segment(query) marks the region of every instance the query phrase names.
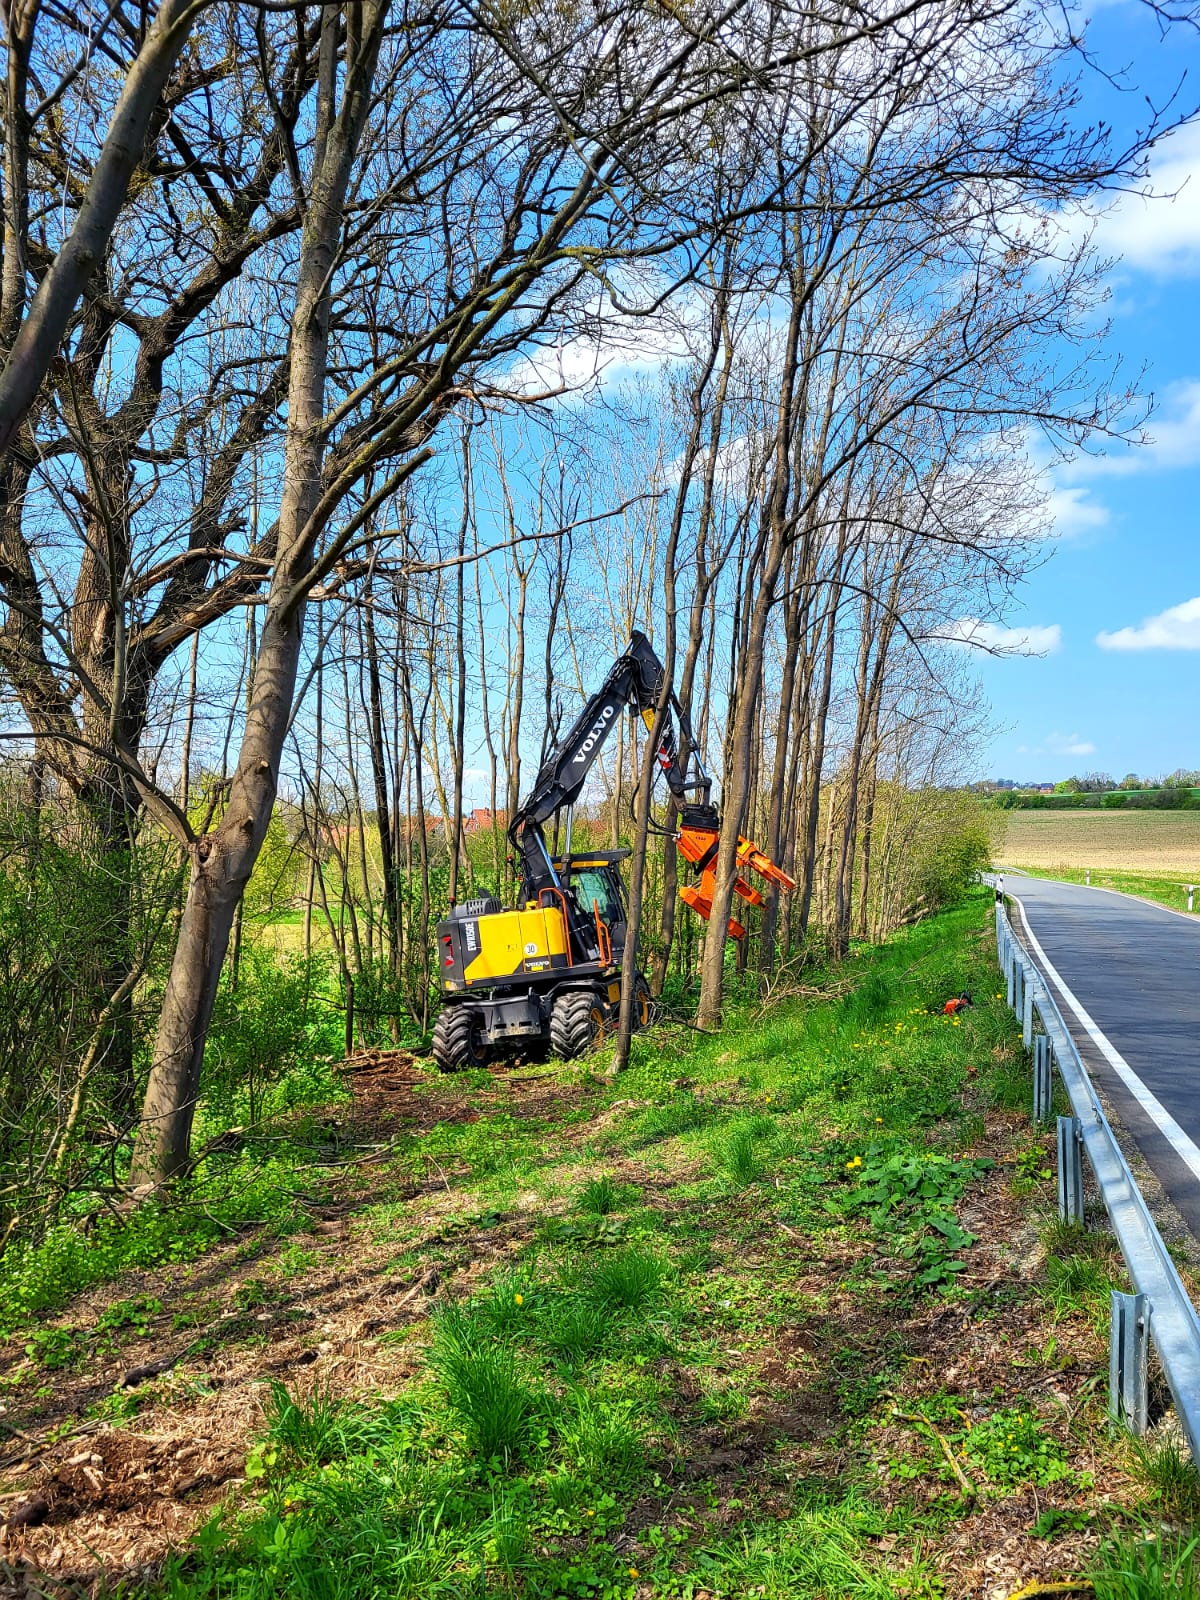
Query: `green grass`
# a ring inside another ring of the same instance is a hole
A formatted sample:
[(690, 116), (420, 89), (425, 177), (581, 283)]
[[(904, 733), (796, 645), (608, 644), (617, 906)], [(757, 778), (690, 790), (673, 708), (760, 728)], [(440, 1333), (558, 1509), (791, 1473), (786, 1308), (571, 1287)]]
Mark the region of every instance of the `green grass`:
[[(985, 891), (955, 910), (848, 958), (833, 997), (732, 1007), (718, 1035), (661, 1027), (637, 1038), (631, 1067), (612, 1085), (599, 1077), (604, 1060), (555, 1067), (523, 1106), (520, 1088), (486, 1074), (454, 1081), (456, 1115), (397, 1141), (363, 1181), (355, 1227), (394, 1252), (390, 1273), (440, 1275), (430, 1316), (379, 1335), (382, 1349), (403, 1348), (404, 1378), (387, 1397), (273, 1383), (240, 1487), (149, 1590), (179, 1600), (355, 1600), (488, 1596), (551, 1600), (767, 1596), (767, 1600), (932, 1600), (946, 1591), (933, 1552), (963, 1506), (937, 1438), (953, 1439), (983, 1504), (1036, 1491), (1054, 1527), (1057, 1501), (1087, 1497), (1079, 1461), (1109, 1449), (1102, 1395), (1085, 1394), (1073, 1413), (1018, 1388), (1026, 1368), (1044, 1377), (1055, 1341), (1086, 1321), (1111, 1261), (1089, 1234), (1046, 1233), (1059, 1264), (1041, 1283), (971, 1272), (975, 1204), (986, 1186), (1005, 1197), (1018, 1178), (1035, 1204), (1045, 1185), (1028, 1123), (1012, 1137), (1021, 1162), (995, 1169), (976, 1146), (991, 1123), (1028, 1114), (1029, 1070), (997, 982)], [(953, 1390), (942, 1344), (996, 1316), (995, 1355)], [(246, 1303), (287, 1290), (306, 1265), (304, 1246), (292, 1242), (241, 1285)], [(1158, 1459), (1139, 1473), (1146, 1497), (1163, 1510), (1186, 1502), (1184, 1477)], [(1015, 1340), (999, 1315), (1023, 1297), (1039, 1337)], [(957, 1020), (943, 1016), (944, 999), (969, 988), (977, 1004)], [(935, 1340), (910, 1362), (921, 1319), (933, 1319)], [(121, 1316), (127, 1333), (151, 1308), (127, 1298)], [(437, 1203), (405, 1187), (431, 1177)], [(73, 1332), (54, 1345), (73, 1360)]]
[(1091, 1575), (1096, 1600), (1200, 1600), (1200, 1538), (1179, 1538), (1161, 1534), (1145, 1535), (1121, 1535), (1106, 1544)]
[[(755, 1023), (734, 1011), (717, 1037), (664, 1031), (637, 1039), (631, 1068), (610, 1088), (577, 1067), (559, 1073), (585, 1091), (552, 1124), (511, 1115), (490, 1084), (469, 1085), (479, 1120), (442, 1124), (397, 1152), (410, 1169), (431, 1161), (467, 1194), (462, 1237), (516, 1228), (516, 1246), (464, 1296), (450, 1290), (432, 1317), (418, 1373), (399, 1401), (347, 1403), (275, 1392), (249, 1504), (204, 1529), (165, 1581), (171, 1595), (231, 1600), (485, 1594), (625, 1600), (645, 1584), (662, 1596), (937, 1596), (942, 1584), (924, 1552), (938, 1518), (918, 1499), (884, 1505), (868, 1436), (897, 1377), (889, 1337), (867, 1358), (852, 1315), (814, 1378), (832, 1407), (831, 1438), (842, 1464), (836, 1480), (813, 1488), (786, 1434), (763, 1434), (762, 1459), (733, 1486), (678, 1476), (709, 1435), (755, 1427), (755, 1367), (735, 1354), (806, 1325), (831, 1338), (827, 1307), (840, 1288), (898, 1329), (930, 1299), (969, 1299), (956, 1278), (973, 1239), (956, 1212), (990, 1165), (965, 1154), (997, 1076), (1024, 1071), (995, 977), (982, 893), (961, 909), (848, 960), (854, 990), (836, 1002), (791, 1002)], [(995, 1403), (973, 1437), (985, 1494), (1057, 1480), (1067, 1447), (1050, 1441), (1037, 1417)], [(945, 997), (969, 988), (983, 999), (957, 1023), (941, 1015)], [(550, 1213), (521, 1228), (521, 1194), (547, 1195)], [(828, 1260), (827, 1287), (815, 1292), (798, 1281)], [(606, 1102), (621, 1102), (590, 1135), (586, 1123)], [(446, 1224), (442, 1251), (462, 1251), (457, 1230)], [(404, 1226), (397, 1207), (380, 1205), (390, 1231)], [(1019, 1416), (1020, 1452), (1008, 1444)]]

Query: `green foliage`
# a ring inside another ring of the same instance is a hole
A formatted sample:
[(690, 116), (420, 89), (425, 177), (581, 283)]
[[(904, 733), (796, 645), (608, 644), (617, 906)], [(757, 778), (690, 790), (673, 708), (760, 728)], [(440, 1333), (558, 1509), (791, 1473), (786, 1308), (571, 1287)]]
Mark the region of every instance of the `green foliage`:
[(206, 1120), (222, 1128), (234, 1122), (256, 1123), (265, 1113), (335, 1098), (339, 1091), (327, 1064), (317, 1058), (341, 1054), (342, 1021), (326, 999), (332, 980), (332, 963), (327, 955), (277, 957), (273, 952), (247, 944), (242, 950), (236, 984), (227, 968), (218, 995), (206, 1051), (203, 1107)]
[(546, 1349), (569, 1365), (578, 1365), (603, 1347), (612, 1334), (611, 1318), (605, 1308), (574, 1297), (563, 1297), (554, 1303), (542, 1324), (540, 1338)]
[(1043, 1237), (1047, 1249), (1045, 1294), (1058, 1317), (1081, 1312), (1098, 1322), (1108, 1315), (1110, 1291), (1118, 1283), (1113, 1243), (1108, 1236), (1085, 1232), (1082, 1228), (1056, 1223), (1044, 1230)]
[(735, 1120), (712, 1136), (709, 1146), (714, 1166), (735, 1188), (745, 1188), (759, 1181), (767, 1171), (765, 1156), (767, 1145), (777, 1137), (777, 1126), (771, 1118), (754, 1117)]
[(85, 1337), (81, 1330), (69, 1327), (50, 1326), (35, 1331), (24, 1345), (25, 1354), (32, 1360), (48, 1370), (62, 1369), (71, 1365), (82, 1356), (86, 1347)]
[(147, 1295), (138, 1296), (113, 1301), (103, 1310), (95, 1324), (97, 1332), (130, 1329), (141, 1338), (148, 1334), (152, 1319), (164, 1312), (161, 1299)]
[[(968, 791), (930, 788), (913, 790), (880, 783), (876, 793), (873, 827), (880, 841), (893, 833), (904, 841), (887, 876), (886, 888), (889, 902), (906, 914), (926, 914), (958, 902), (976, 874), (990, 864), (994, 844), (993, 833), (1002, 826), (1002, 819)], [(883, 925), (891, 925), (895, 912)]]
[(637, 1191), (633, 1186), (619, 1184), (607, 1173), (585, 1183), (578, 1192), (575, 1199), (575, 1209), (586, 1216), (606, 1217), (637, 1199)]
[(525, 1453), (531, 1442), (539, 1407), (538, 1398), (519, 1375), (511, 1352), (500, 1344), (487, 1339), (479, 1321), (454, 1304), (437, 1314), (429, 1360), (431, 1369), (442, 1381), (451, 1410), (464, 1433), (469, 1451), (483, 1462), (496, 1461), (507, 1466)]
[(998, 1411), (972, 1426), (965, 1435), (964, 1452), (993, 1484), (1002, 1487), (1028, 1483), (1044, 1486), (1070, 1478), (1072, 1473), (1061, 1446), (1046, 1435), (1038, 1418), (1030, 1412), (1015, 1408)]
[[(167, 841), (152, 838), (131, 849), (121, 826), (114, 837), (104, 837), (103, 818), (70, 813), (52, 802), (35, 812), (27, 809), (10, 771), (0, 767), (0, 1162), (3, 1166), (0, 1230), (15, 1215), (26, 1234), (36, 1234), (70, 1209), (73, 1190), (88, 1187), (95, 1173), (107, 1169), (117, 1128), (130, 1124), (140, 1087), (137, 1076), (154, 1020), (158, 978), (165, 940), (164, 912), (175, 894), (178, 853)], [(76, 1090), (79, 1068), (94, 1040), (99, 1044), (65, 1166), (58, 1165), (59, 1143)], [(123, 1003), (109, 1004), (131, 969), (147, 973), (138, 990)], [(64, 1197), (63, 1174), (72, 1180)]]
[(1200, 1525), (1200, 1476), (1188, 1450), (1172, 1437), (1156, 1444), (1132, 1437), (1130, 1443), (1134, 1470), (1149, 1490), (1158, 1514), (1194, 1525)]
[(182, 1189), (178, 1206), (169, 1197), (145, 1202), (125, 1217), (103, 1216), (86, 1234), (69, 1221), (51, 1228), (40, 1241), (20, 1241), (10, 1244), (0, 1262), (0, 1331), (16, 1328), (57, 1307), (95, 1283), (111, 1280), (123, 1271), (191, 1260), (245, 1223), (271, 1223), (284, 1229), (299, 1216), (291, 1164), (278, 1158), (256, 1164), (235, 1161)]
[(851, 1028), (869, 1028), (879, 1023), (894, 1003), (895, 992), (891, 976), (882, 970), (869, 971), (863, 980), (854, 987), (841, 1003), (841, 1015), (846, 1025)]
[(715, 1117), (716, 1111), (688, 1089), (678, 1093), (644, 1113), (640, 1122), (640, 1131), (644, 1142), (651, 1143), (700, 1128)]
[(846, 1161), (844, 1174), (850, 1189), (831, 1204), (847, 1215), (864, 1214), (888, 1241), (891, 1254), (907, 1266), (907, 1279), (913, 1287), (932, 1290), (948, 1287), (964, 1265), (952, 1256), (974, 1242), (976, 1236), (961, 1227), (952, 1209), (971, 1181), (994, 1164), (989, 1160), (959, 1160), (934, 1153), (891, 1152), (873, 1143), (864, 1154)]
[[(455, 1084), (479, 1119), (449, 1121), (397, 1144), (396, 1173), (410, 1174), (428, 1156), (463, 1199), (454, 1217), (435, 1223), (387, 1197), (375, 1209), (402, 1238), (407, 1272), (436, 1264), (453, 1289), (462, 1260), (472, 1260), (473, 1295), (432, 1316), (427, 1350), (418, 1327), (395, 1330), (416, 1370), (398, 1400), (271, 1390), (264, 1433), (248, 1453), (240, 1510), (215, 1517), (168, 1566), (162, 1584), (176, 1600), (356, 1600), (366, 1596), (629, 1600), (640, 1590), (667, 1597), (763, 1595), (767, 1600), (938, 1595), (942, 1581), (921, 1543), (942, 1512), (898, 1497), (887, 1509), (837, 1481), (794, 1480), (794, 1451), (811, 1467), (814, 1456), (761, 1405), (755, 1344), (813, 1322), (829, 1330), (854, 1324), (855, 1301), (831, 1311), (821, 1292), (797, 1288), (797, 1260), (832, 1263), (828, 1289), (878, 1302), (875, 1268), (902, 1289), (965, 1239), (953, 1210), (984, 1165), (956, 1158), (968, 1121), (958, 1092), (977, 1061), (982, 1100), (994, 1071), (1017, 1052), (984, 940), (985, 895), (954, 914), (905, 932), (840, 969), (859, 985), (859, 1001), (788, 1001), (764, 1022), (734, 1011), (721, 1035), (640, 1039), (633, 1067), (612, 1087), (586, 1080), (571, 1107), (577, 1138), (555, 1139), (548, 1119), (515, 1116), (491, 1079)], [(828, 1350), (813, 1381), (831, 1389), (840, 1374), (846, 1430), (830, 1419), (830, 1454), (853, 1461), (873, 1410), (904, 1380), (895, 1340)], [(970, 1453), (966, 1420), (955, 1442), (977, 1478), (1003, 1492), (1015, 1458), (984, 1428)], [(236, 1303), (251, 1306), (288, 1288), (282, 1277), (304, 1254), (295, 1245), (239, 1283)], [(706, 1476), (702, 1455), (741, 1419), (760, 1459)], [(970, 986), (978, 1004), (957, 1028), (935, 1013), (931, 1001)], [(1023, 1437), (1033, 1482), (1052, 1481), (1033, 1418)], [(727, 1189), (758, 1169), (773, 1179), (732, 1204)], [(635, 1166), (652, 1209), (615, 1165), (656, 1144)], [(251, 1170), (217, 1155), (211, 1162), (220, 1176)], [(674, 1464), (688, 1454), (697, 1477), (685, 1486)], [(582, 1182), (601, 1148), (610, 1170)], [(298, 1188), (296, 1173), (280, 1164), (279, 1186)], [(907, 1306), (882, 1311), (901, 1329)], [(541, 1200), (566, 1195), (549, 1219)]]

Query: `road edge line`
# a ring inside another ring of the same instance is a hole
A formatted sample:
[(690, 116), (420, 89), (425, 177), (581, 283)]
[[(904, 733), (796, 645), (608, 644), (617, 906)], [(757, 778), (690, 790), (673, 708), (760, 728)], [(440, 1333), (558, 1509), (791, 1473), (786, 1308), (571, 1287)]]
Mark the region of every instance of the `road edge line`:
[(1125, 1087), (1197, 1180), (1200, 1180), (1200, 1149), (1132, 1068), (1091, 1017), (1061, 976), (1037, 939), (1030, 925), (1023, 902), (1010, 892), (1020, 911), (1022, 924), (1035, 954), (1084, 1029), (1118, 1076)]

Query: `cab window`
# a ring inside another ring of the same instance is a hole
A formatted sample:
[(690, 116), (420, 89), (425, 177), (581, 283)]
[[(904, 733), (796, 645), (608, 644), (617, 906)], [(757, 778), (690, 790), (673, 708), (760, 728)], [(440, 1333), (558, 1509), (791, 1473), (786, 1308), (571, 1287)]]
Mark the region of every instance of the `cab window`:
[(590, 919), (594, 914), (594, 902), (598, 904), (599, 914), (604, 923), (610, 927), (624, 922), (624, 912), (618, 894), (606, 869), (582, 868), (574, 870), (571, 877), (571, 889), (577, 904), (584, 915)]

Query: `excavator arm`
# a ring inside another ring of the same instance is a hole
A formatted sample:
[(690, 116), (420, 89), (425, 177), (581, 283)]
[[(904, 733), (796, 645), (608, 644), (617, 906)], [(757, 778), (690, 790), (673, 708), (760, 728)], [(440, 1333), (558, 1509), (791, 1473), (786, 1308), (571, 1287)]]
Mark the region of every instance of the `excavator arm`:
[[(635, 630), (625, 651), (613, 664), (602, 685), (588, 701), (574, 723), (543, 762), (530, 792), (511, 821), (508, 835), (520, 857), (527, 896), (535, 900), (545, 888), (560, 892), (563, 888), (544, 839), (543, 824), (563, 810), (571, 811), (606, 740), (626, 707), (632, 707), (652, 732), (666, 671), (646, 636)], [(687, 714), (671, 690), (656, 755), (657, 763), (678, 806), (680, 823), (677, 841), (681, 854), (698, 868), (699, 883), (681, 890), (681, 897), (706, 920), (711, 913), (720, 825), (719, 813), (710, 800), (712, 783), (699, 758), (696, 742)], [(750, 869), (790, 890), (795, 883), (750, 841), (739, 838), (737, 894), (750, 904), (762, 904), (762, 896), (741, 874), (741, 867)], [(743, 938), (745, 929), (731, 919), (728, 925), (729, 936)], [(687, 745), (686, 763), (680, 763), (680, 740)]]

